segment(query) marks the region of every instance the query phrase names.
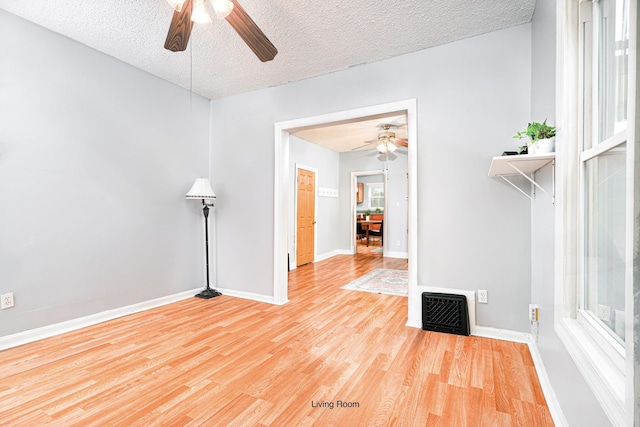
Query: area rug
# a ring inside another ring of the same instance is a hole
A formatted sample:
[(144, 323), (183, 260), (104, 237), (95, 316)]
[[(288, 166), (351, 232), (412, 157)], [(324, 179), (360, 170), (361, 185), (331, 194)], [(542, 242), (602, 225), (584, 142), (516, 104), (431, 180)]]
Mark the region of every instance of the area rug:
[(382, 269), (376, 269), (371, 272), (342, 287), (341, 289), (361, 291), (375, 293), (402, 296), (407, 296), (408, 280), (408, 272), (404, 270)]

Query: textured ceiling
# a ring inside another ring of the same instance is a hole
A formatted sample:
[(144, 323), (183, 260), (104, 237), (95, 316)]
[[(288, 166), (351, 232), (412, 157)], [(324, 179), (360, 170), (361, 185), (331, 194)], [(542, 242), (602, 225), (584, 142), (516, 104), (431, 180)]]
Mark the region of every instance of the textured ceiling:
[(447, 43), (480, 34), (530, 22), (536, 0), (392, 0), (382, 1), (360, 0), (238, 0), (243, 7), (278, 49), (279, 53), (272, 62), (261, 63), (226, 22), (214, 19), (211, 24), (195, 24), (188, 49), (181, 53), (168, 52), (163, 46), (173, 11), (165, 0), (0, 0), (0, 8), (47, 28), (169, 81), (212, 99), (283, 84)]

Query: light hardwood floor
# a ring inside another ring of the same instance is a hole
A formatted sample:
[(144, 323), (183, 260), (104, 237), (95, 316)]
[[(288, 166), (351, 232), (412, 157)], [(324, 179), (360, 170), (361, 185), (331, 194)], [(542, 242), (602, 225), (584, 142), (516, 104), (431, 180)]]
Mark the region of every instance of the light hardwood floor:
[(76, 425), (141, 426), (209, 425), (214, 426), (351, 426), (386, 425), (409, 426), (541, 426), (553, 424), (526, 345), (488, 339), (433, 333), (406, 327), (407, 298), (343, 290), (339, 288), (375, 268), (407, 269), (406, 260), (384, 259), (379, 254), (366, 253), (340, 257), (304, 266), (290, 273), (289, 304), (277, 306), (224, 296), (208, 300), (193, 298), (0, 352), (0, 426)]

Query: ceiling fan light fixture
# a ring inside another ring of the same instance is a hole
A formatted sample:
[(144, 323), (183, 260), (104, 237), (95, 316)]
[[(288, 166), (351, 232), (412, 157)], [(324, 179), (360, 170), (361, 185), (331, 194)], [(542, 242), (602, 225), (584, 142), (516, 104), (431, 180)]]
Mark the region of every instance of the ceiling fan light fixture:
[(225, 19), (232, 11), (234, 7), (234, 3), (229, 0), (210, 0), (217, 18), (220, 19)]
[(167, 1), (175, 11), (180, 12), (182, 9), (185, 0), (167, 0)]
[(385, 143), (381, 143), (375, 148), (377, 149), (379, 153), (383, 154), (387, 152), (388, 151), (387, 146)]
[(395, 138), (395, 134), (396, 133), (385, 130), (384, 132), (378, 134), (378, 139), (388, 139)]
[(206, 4), (204, 0), (195, 0), (193, 6), (193, 10), (191, 16), (191, 21), (198, 23), (211, 23), (211, 18), (208, 13), (206, 9)]
[(397, 147), (396, 145), (391, 142), (388, 142), (387, 144), (387, 148), (389, 152), (393, 152), (396, 151)]

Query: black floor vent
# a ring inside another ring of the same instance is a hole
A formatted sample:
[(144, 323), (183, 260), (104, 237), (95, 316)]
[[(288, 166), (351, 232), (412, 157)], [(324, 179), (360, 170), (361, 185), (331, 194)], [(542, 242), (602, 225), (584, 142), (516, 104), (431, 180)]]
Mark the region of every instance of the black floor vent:
[(470, 335), (469, 317), (466, 297), (463, 295), (425, 292), (422, 295), (422, 320), (423, 324), (422, 329), (424, 330), (448, 333), (462, 335)]

